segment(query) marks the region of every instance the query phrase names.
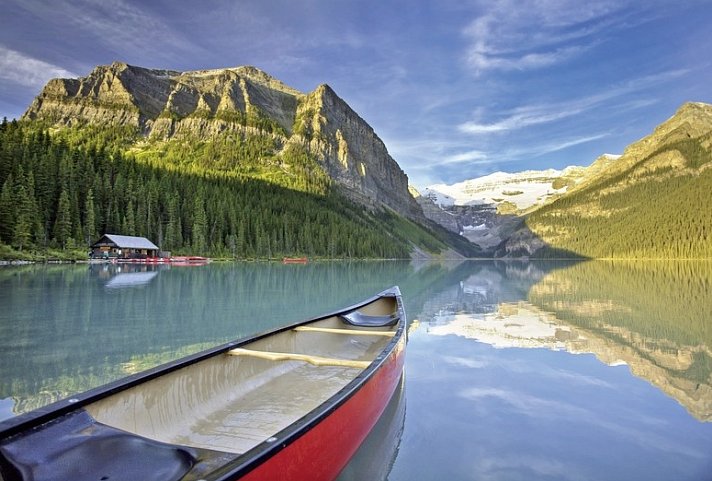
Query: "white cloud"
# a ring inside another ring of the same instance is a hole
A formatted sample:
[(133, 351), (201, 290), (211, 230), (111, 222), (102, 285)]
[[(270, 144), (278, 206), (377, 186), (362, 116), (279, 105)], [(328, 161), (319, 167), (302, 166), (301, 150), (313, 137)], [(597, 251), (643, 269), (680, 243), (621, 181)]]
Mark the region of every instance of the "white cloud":
[[(646, 89), (677, 78), (689, 72), (689, 70), (677, 69), (658, 73), (629, 80), (621, 84), (607, 86), (598, 93), (584, 97), (561, 102), (549, 102), (545, 104), (526, 105), (514, 108), (506, 112), (506, 116), (502, 119), (491, 122), (483, 122), (479, 120), (468, 121), (458, 125), (457, 129), (461, 132), (471, 134), (484, 134), (516, 130), (527, 127), (552, 122), (570, 117), (601, 106), (614, 99), (625, 96), (637, 94)], [(636, 99), (613, 105), (611, 108), (620, 111), (646, 107), (658, 101), (653, 99)], [(484, 116), (483, 108), (476, 111), (476, 115), (479, 119)]]
[(577, 145), (590, 142), (596, 140), (606, 137), (610, 135), (610, 133), (602, 133), (589, 136), (581, 137), (568, 140), (562, 142), (547, 144), (546, 145), (543, 150), (543, 153), (547, 153), (554, 152), (568, 148)]
[(506, 131), (520, 129), (528, 126), (551, 122), (571, 116), (581, 112), (584, 108), (583, 106), (565, 105), (546, 105), (524, 106), (514, 109), (509, 117), (493, 123), (482, 123), (471, 121), (463, 123), (458, 126), (458, 130), (464, 133), (476, 134)]
[[(135, 6), (123, 0), (57, 0), (53, 2), (52, 8), (48, 8), (46, 2), (35, 0), (23, 0), (21, 7), (47, 22), (58, 21), (66, 27), (91, 35), (99, 43), (109, 47), (115, 55), (125, 56), (143, 54), (147, 52), (158, 53), (165, 57), (172, 57), (179, 52), (196, 52), (195, 46), (187, 40), (186, 36), (172, 28), (162, 19), (141, 6)], [(125, 58), (117, 58), (114, 60), (125, 60)]]
[(548, 52), (535, 52), (512, 56), (512, 57), (492, 55), (485, 52), (475, 51), (469, 52), (467, 60), (470, 66), (474, 68), (476, 72), (481, 72), (487, 70), (525, 70), (545, 67), (563, 62), (579, 54), (585, 49), (581, 47), (570, 47), (566, 48), (561, 48)]
[(621, 14), (626, 2), (591, 2), (584, 4), (575, 0), (529, 0), (525, 1), (504, 0), (486, 4), (486, 10), (462, 32), (470, 40), (465, 56), (467, 63), (477, 75), (492, 70), (527, 70), (545, 67), (564, 62), (579, 55), (597, 43), (595, 35), (604, 29), (613, 28), (616, 24), (624, 22), (625, 16)]
[(69, 78), (78, 77), (78, 75), (61, 67), (7, 48), (0, 44), (0, 79), (4, 81), (8, 81), (13, 83), (30, 87), (41, 87), (50, 79), (59, 77), (64, 78)]
[(488, 160), (488, 154), (480, 150), (472, 150), (444, 157), (440, 163), (441, 164), (446, 164), (467, 163), (471, 165), (473, 164), (490, 163)]

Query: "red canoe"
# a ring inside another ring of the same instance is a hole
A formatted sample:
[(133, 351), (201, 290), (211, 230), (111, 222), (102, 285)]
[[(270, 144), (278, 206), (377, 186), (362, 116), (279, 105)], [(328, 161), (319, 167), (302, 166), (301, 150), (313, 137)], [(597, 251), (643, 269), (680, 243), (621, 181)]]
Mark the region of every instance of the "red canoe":
[(150, 370), (0, 423), (0, 478), (6, 481), (23, 480), (144, 480), (179, 481), (278, 480), (331, 481), (338, 475), (382, 414), (402, 375), (406, 341), (406, 318), (397, 286), (372, 298), (338, 312), (214, 348)]
[(308, 258), (304, 257), (295, 257), (297, 258), (292, 257), (292, 258), (288, 257), (284, 257), (282, 262), (284, 263), (282, 264), (307, 264), (308, 262)]

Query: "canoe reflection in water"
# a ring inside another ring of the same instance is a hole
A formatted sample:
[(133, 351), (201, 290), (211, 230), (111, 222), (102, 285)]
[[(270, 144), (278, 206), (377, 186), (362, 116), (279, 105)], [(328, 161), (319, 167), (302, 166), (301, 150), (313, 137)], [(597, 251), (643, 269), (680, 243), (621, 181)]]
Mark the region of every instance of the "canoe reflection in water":
[(386, 481), (391, 471), (399, 450), (404, 428), (406, 411), (405, 372), (386, 409), (377, 423), (347, 466), (341, 473), (336, 481)]
[(399, 289), (395, 286), (365, 301), (337, 312), (227, 344), (158, 367), (19, 416), (0, 422), (0, 478), (5, 481), (96, 480), (125, 481), (221, 481), (246, 480), (333, 481), (356, 451), (387, 407), (402, 377), (406, 342), (406, 319)]

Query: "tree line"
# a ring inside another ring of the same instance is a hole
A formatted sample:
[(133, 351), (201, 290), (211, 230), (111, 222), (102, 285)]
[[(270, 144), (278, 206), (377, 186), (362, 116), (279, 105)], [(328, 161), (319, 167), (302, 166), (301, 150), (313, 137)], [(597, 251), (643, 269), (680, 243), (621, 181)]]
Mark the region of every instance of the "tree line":
[[(269, 180), (248, 176), (249, 170), (257, 168), (264, 152), (249, 156), (257, 149), (269, 149), (264, 137), (238, 139), (241, 150), (229, 152), (227, 143), (201, 144), (187, 143), (183, 150), (176, 144), (135, 155), (127, 152), (126, 145), (132, 134), (123, 127), (65, 129), (51, 134), (42, 124), (4, 120), (0, 126), (0, 242), (19, 250), (86, 247), (103, 232), (147, 237), (167, 251), (240, 258), (267, 258), (288, 255), (303, 255), (336, 258), (408, 258), (410, 247), (408, 241), (389, 229), (395, 214), (374, 213), (349, 202), (329, 186), (328, 180), (305, 150), (296, 146), (286, 149), (278, 161), (289, 165), (288, 173)], [(244, 171), (225, 164), (231, 157)], [(216, 164), (206, 164), (209, 158), (218, 159)], [(189, 161), (191, 165), (180, 167), (180, 161)]]
[[(628, 178), (630, 170), (601, 181), (585, 189), (562, 197), (530, 214), (526, 222), (530, 228), (552, 246), (589, 257), (602, 258), (712, 258), (712, 171), (707, 164), (712, 158), (704, 143), (709, 141), (712, 134), (705, 139), (688, 139), (663, 147), (635, 164), (640, 167), (652, 158), (669, 150), (677, 150), (686, 160), (686, 171), (667, 166), (650, 171), (631, 184)], [(591, 212), (592, 206), (600, 212)]]

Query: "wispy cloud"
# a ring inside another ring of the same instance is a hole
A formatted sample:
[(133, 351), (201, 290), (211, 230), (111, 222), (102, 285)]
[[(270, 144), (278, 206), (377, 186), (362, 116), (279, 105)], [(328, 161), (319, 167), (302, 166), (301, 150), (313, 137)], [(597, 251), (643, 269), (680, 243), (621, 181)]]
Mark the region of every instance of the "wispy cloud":
[(154, 58), (161, 55), (168, 57), (187, 52), (196, 53), (197, 48), (185, 35), (171, 27), (164, 19), (152, 13), (143, 5), (135, 5), (123, 0), (57, 0), (52, 3), (52, 8), (48, 8), (46, 2), (38, 0), (23, 0), (21, 7), (47, 22), (56, 22), (69, 26), (94, 38), (97, 43), (102, 44), (114, 51), (115, 55), (123, 56), (150, 52)]
[[(516, 130), (531, 126), (553, 122), (574, 116), (601, 106), (617, 98), (639, 93), (647, 89), (675, 79), (690, 72), (685, 69), (676, 69), (636, 78), (617, 85), (610, 85), (596, 94), (561, 102), (520, 106), (505, 112), (506, 116), (502, 119), (491, 122), (483, 122), (479, 120), (468, 121), (458, 125), (457, 129), (461, 132), (471, 134), (484, 134)], [(629, 110), (649, 106), (657, 101), (653, 99), (638, 99), (616, 104), (613, 108)], [(479, 109), (476, 114), (479, 118), (483, 117), (483, 110)]]
[(572, 135), (548, 139), (544, 141), (532, 141), (521, 144), (514, 144), (504, 147), (500, 144), (493, 144), (484, 148), (473, 148), (470, 141), (459, 136), (443, 136), (412, 142), (405, 139), (401, 140), (393, 139), (386, 141), (392, 156), (405, 168), (413, 184), (422, 187), (433, 184), (433, 180), (449, 182), (443, 176), (445, 169), (456, 169), (467, 178), (487, 173), (492, 169), (477, 169), (486, 166), (497, 166), (501, 169), (503, 165), (540, 157), (576, 146), (608, 137), (611, 133), (607, 131), (578, 136)]
[(476, 72), (481, 72), (487, 70), (525, 70), (545, 67), (563, 62), (577, 55), (585, 49), (582, 47), (566, 47), (547, 52), (535, 52), (518, 55), (508, 56), (499, 56), (490, 54), (476, 49), (469, 52), (467, 59), (470, 66), (474, 68)]
[(61, 67), (7, 48), (0, 44), (0, 79), (2, 80), (29, 87), (41, 87), (50, 79), (59, 77), (68, 78), (77, 77), (78, 75)]
[(466, 163), (471, 164), (484, 163), (488, 163), (492, 162), (488, 159), (488, 155), (486, 152), (479, 150), (471, 150), (469, 151), (447, 156), (444, 157), (440, 163), (443, 164), (451, 164)]
[(622, 21), (621, 12), (625, 6), (625, 2), (593, 2), (585, 4), (575, 0), (536, 0), (524, 1), (504, 0), (487, 4), (486, 10), (462, 32), (469, 41), (465, 56), (467, 64), (477, 75), (490, 70), (526, 70), (545, 67), (566, 61), (581, 54), (597, 43), (595, 34)]
[(519, 153), (519, 155), (525, 154), (527, 156), (536, 156), (559, 151), (581, 144), (590, 142), (604, 138), (610, 135), (610, 133), (606, 132), (587, 136), (573, 138), (541, 144), (531, 149), (526, 149)]
[(582, 144), (598, 140), (609, 136), (610, 132), (604, 132), (591, 135), (575, 137), (568, 137), (556, 139), (541, 143), (530, 143), (524, 146), (505, 148), (487, 152), (483, 151), (468, 151), (454, 154), (440, 158), (436, 163), (438, 165), (447, 165), (460, 163), (470, 165), (479, 165), (502, 164), (524, 160), (527, 160), (567, 149)]
[(513, 130), (539, 124), (547, 123), (565, 118), (579, 113), (586, 108), (581, 102), (574, 102), (580, 105), (536, 105), (519, 107), (513, 110), (507, 118), (491, 123), (481, 123), (474, 121), (470, 121), (463, 123), (458, 126), (458, 130), (464, 133), (477, 134), (499, 132)]

